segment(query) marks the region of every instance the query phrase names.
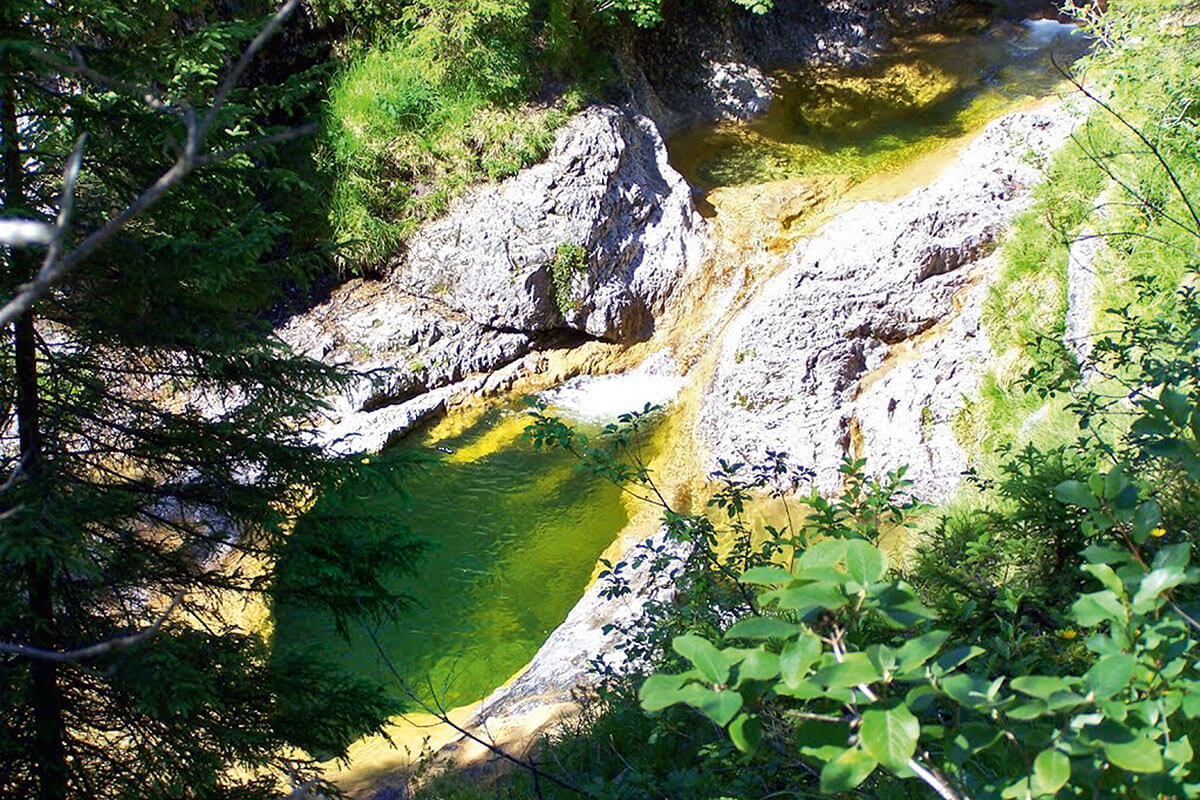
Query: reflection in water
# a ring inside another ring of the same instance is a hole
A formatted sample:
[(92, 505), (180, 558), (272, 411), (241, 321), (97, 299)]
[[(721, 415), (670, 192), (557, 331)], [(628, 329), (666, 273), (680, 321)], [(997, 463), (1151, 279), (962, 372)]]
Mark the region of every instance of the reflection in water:
[(1049, 94), (1063, 79), (1051, 62), (1051, 54), (1059, 64), (1068, 64), (1087, 50), (1087, 40), (1072, 26), (1041, 19), (1020, 25), (996, 24), (983, 34), (928, 34), (905, 41), (861, 71), (829, 66), (803, 68), (776, 73), (777, 96), (768, 115), (750, 124), (724, 123), (692, 129), (673, 138), (669, 145), (672, 162), (698, 191), (808, 176), (842, 175), (858, 181), (869, 175), (896, 169), (914, 158), (979, 127), (1017, 103)]

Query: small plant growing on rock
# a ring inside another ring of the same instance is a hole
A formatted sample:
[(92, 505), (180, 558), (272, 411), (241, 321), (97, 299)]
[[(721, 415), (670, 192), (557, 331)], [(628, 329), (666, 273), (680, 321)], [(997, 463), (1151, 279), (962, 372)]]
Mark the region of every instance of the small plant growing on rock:
[(572, 286), (576, 275), (584, 274), (587, 269), (587, 252), (582, 246), (569, 242), (563, 242), (557, 246), (550, 264), (551, 275), (553, 284), (555, 305), (562, 314), (578, 307), (578, 302), (572, 298)]

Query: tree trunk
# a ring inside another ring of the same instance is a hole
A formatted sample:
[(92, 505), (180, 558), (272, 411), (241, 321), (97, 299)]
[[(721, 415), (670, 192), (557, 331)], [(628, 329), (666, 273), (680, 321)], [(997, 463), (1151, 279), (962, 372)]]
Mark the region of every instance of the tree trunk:
[[(39, 800), (59, 800), (67, 795), (67, 767), (61, 690), (58, 681), (58, 664), (33, 658), (30, 663), (34, 731), (30, 741), (31, 761), (36, 767)], [(44, 472), (35, 323), (32, 307), (13, 326), (16, 385), (16, 406), (21, 462), (30, 498), (42, 495), (37, 486)], [(28, 208), (24, 182), (24, 164), (21, 156), (12, 55), (6, 55), (0, 74), (3, 86), (0, 96), (0, 145), (3, 149), (4, 175), (4, 204), (9, 209)], [(26, 569), (31, 617), (29, 640), (36, 647), (52, 649), (56, 646), (53, 582), (54, 566), (50, 558), (33, 559)], [(34, 277), (38, 264), (34, 254), (24, 249), (13, 248), (9, 254), (10, 289)]]

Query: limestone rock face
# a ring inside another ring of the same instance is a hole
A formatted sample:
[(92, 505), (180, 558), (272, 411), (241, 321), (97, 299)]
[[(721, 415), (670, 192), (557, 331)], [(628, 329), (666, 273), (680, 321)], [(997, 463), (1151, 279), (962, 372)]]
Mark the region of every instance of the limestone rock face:
[[(669, 165), (664, 143), (650, 120), (602, 106), (588, 109), (565, 126), (549, 159), (499, 184), (476, 188), (456, 203), (445, 217), (418, 230), (395, 265), (389, 281), (400, 291), (436, 301), (487, 329), (535, 333), (567, 328), (612, 341), (632, 342), (647, 338), (677, 279), (700, 259), (704, 244), (703, 222), (694, 209), (688, 185)], [(570, 264), (561, 256), (564, 245), (582, 249), (583, 263)]]
[[(946, 457), (955, 447), (949, 425), (980, 371), (972, 360), (979, 327), (966, 316), (956, 329), (950, 320), (969, 301), (979, 305), (983, 296), (962, 296), (971, 276), (979, 275), (1003, 226), (1029, 202), (1031, 187), (1042, 178), (1039, 168), (1022, 157), (1029, 152), (1050, 153), (1068, 136), (1073, 120), (1067, 109), (1055, 106), (1007, 116), (989, 125), (934, 184), (889, 203), (862, 203), (825, 225), (811, 241), (794, 249), (784, 270), (771, 279), (730, 325), (697, 428), (715, 457), (760, 460), (767, 448), (789, 452), (793, 463), (815, 469), (818, 489), (835, 492), (839, 487), (838, 464), (847, 455), (868, 455), (872, 471), (912, 463), (919, 495), (939, 497), (952, 487), (964, 460)], [(959, 341), (933, 348), (949, 331), (933, 328), (944, 320)], [(892, 357), (888, 372), (869, 386), (863, 383)], [(907, 349), (915, 366), (904, 366), (900, 350)], [(955, 347), (966, 347), (966, 357), (959, 360)]]
[(276, 333), (297, 353), (333, 364), (346, 364), (365, 377), (348, 392), (329, 399), (331, 408), (317, 435), (321, 442), (340, 453), (379, 449), (393, 436), (403, 432), (422, 419), (441, 410), (450, 388), (516, 361), (534, 347), (531, 338), (523, 333), (490, 330), (466, 317), (399, 292), (387, 282), (354, 280), (338, 288), (326, 302), (291, 320)]

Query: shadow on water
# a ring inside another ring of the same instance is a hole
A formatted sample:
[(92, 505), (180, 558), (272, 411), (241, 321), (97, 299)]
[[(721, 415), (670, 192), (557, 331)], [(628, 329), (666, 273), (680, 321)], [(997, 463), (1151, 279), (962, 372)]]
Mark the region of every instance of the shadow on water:
[(865, 68), (803, 67), (774, 73), (776, 93), (770, 113), (750, 124), (724, 122), (681, 132), (668, 143), (672, 162), (700, 193), (722, 186), (738, 186), (806, 176), (839, 175), (859, 180), (876, 173), (895, 170), (919, 156), (976, 129), (1021, 102), (1050, 95), (1063, 80), (1050, 57), (1065, 67), (1086, 52), (1088, 41), (1071, 27), (1047, 19), (1018, 24), (998, 22), (980, 34), (950, 33), (927, 34), (899, 42)]
[[(429, 700), (434, 695), (449, 708), (479, 700), (524, 665), (583, 593), (597, 559), (628, 521), (618, 488), (595, 476), (581, 472), (575, 459), (560, 452), (535, 452), (521, 434), (529, 417), (515, 408), (494, 409), (461, 432), (433, 443), (429, 437), (407, 445), (429, 461), (402, 482), (411, 502), (396, 493), (364, 486), (358, 500), (371, 511), (391, 515), (431, 546), (413, 577), (393, 577), (392, 586), (412, 594), (417, 604), (396, 621), (380, 626), (375, 634), (392, 662)], [(356, 674), (392, 684), (390, 673), (367, 634), (352, 629), (348, 645), (335, 631), (332, 618), (285, 606), (275, 611), (275, 647), (316, 648), (319, 656)]]

